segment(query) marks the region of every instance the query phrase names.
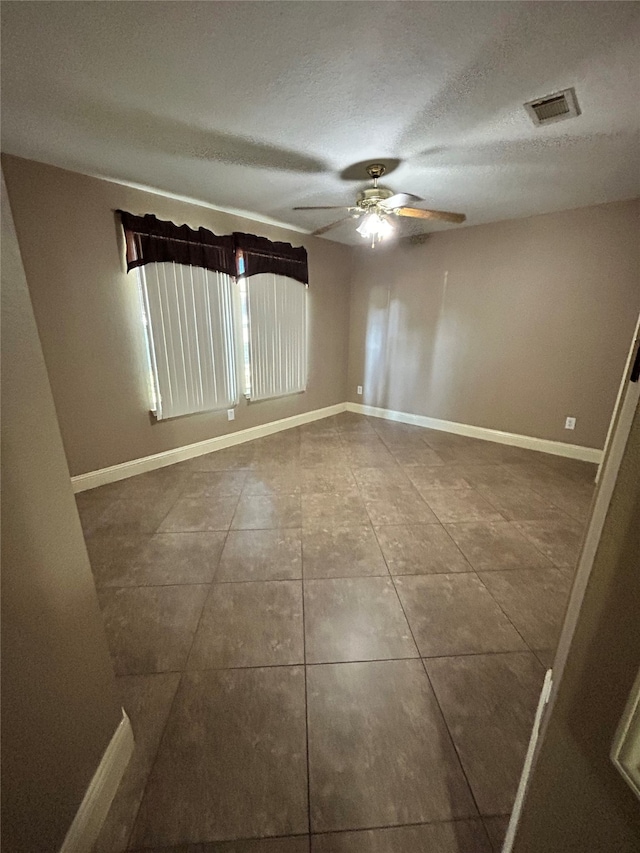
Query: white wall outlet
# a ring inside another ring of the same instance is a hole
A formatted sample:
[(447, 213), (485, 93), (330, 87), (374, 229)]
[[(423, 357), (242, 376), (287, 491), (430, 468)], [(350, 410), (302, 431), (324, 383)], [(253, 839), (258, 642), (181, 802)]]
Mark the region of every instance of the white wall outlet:
[(566, 418), (565, 425), (565, 429), (572, 430), (574, 430), (576, 425), (576, 418), (570, 416)]
[(232, 408), (227, 410), (228, 421), (232, 421), (235, 420), (235, 410)]
[(357, 388), (357, 393), (358, 395), (362, 395), (363, 393), (363, 387), (362, 385), (358, 385)]

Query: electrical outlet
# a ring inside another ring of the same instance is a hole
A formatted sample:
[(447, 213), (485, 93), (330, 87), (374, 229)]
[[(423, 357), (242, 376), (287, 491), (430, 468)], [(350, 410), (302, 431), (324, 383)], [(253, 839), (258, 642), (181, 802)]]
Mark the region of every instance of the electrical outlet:
[(357, 388), (357, 393), (358, 395), (362, 395), (363, 393), (363, 387), (362, 385), (358, 385)]
[(227, 410), (228, 421), (233, 421), (235, 418), (235, 410), (232, 408)]
[(566, 418), (565, 425), (565, 429), (572, 430), (574, 430), (576, 425), (576, 418), (570, 416)]

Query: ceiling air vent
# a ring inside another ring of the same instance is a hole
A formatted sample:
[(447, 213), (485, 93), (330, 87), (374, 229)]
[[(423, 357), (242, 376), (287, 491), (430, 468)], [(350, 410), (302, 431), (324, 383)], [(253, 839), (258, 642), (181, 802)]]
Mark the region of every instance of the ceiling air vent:
[(538, 126), (578, 116), (580, 112), (574, 89), (570, 88), (523, 104), (534, 124)]

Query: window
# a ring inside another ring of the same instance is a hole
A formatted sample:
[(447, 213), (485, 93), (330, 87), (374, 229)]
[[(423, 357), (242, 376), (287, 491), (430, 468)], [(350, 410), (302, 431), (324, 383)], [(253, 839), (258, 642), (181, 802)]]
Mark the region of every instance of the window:
[(241, 383), (248, 398), (256, 401), (305, 391), (307, 373), (307, 260), (306, 249), (240, 232), (220, 237), (201, 227), (198, 231), (147, 215), (143, 217), (120, 211), (126, 239), (127, 270), (137, 268), (146, 336), (152, 407), (159, 420), (195, 413), (222, 409), (237, 405)]
[(227, 274), (198, 267), (165, 262), (145, 265), (138, 268), (146, 318), (146, 327), (156, 418), (165, 419), (187, 414), (227, 408), (238, 403), (233, 316), (233, 278)]
[(252, 400), (261, 400), (305, 391), (307, 382), (306, 301), (307, 286), (293, 279), (271, 273), (263, 273), (240, 279), (245, 370), (245, 394)]

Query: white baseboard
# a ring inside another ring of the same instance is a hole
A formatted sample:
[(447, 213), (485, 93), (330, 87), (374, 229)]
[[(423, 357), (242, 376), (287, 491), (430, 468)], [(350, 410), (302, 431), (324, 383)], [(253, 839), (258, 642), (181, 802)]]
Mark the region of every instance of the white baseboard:
[(183, 461), (269, 435), (341, 413), (345, 411), (345, 403), (335, 405), (307, 412), (206, 440), (137, 459), (72, 477), (71, 479), (74, 493), (80, 492)]
[(505, 432), (349, 402), (318, 409), (206, 440), (72, 477), (73, 490), (77, 493), (229, 447), (253, 440), (347, 411), (458, 434), (599, 464), (604, 454), (601, 450)]
[(474, 438), (485, 440), (594, 463), (600, 463), (603, 455), (602, 450), (495, 430), (417, 415), (348, 402), (345, 410), (357, 413), (453, 433)]
[(60, 853), (87, 853), (92, 850), (97, 839), (125, 770), (133, 752), (134, 744), (133, 732), (129, 718), (123, 708), (122, 719), (105, 751), (60, 849)]

